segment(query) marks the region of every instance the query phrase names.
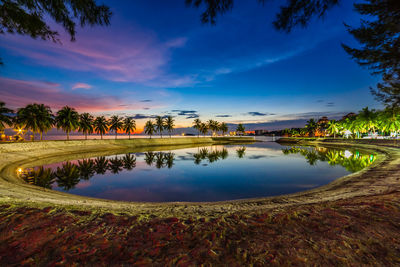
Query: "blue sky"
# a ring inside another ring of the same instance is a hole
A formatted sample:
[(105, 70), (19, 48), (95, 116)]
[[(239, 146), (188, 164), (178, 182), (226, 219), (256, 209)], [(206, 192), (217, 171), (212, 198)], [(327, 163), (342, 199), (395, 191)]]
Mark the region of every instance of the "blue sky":
[(62, 45), (15, 35), (0, 35), (0, 54), (5, 64), (0, 71), (0, 87), (1, 99), (14, 108), (33, 102), (40, 102), (50, 105), (55, 111), (63, 105), (75, 106), (80, 112), (86, 111), (103, 115), (117, 114), (137, 117), (139, 126), (150, 116), (169, 114), (175, 116), (178, 126), (189, 126), (197, 115), (203, 120), (214, 119), (231, 123), (273, 123), (284, 120), (292, 121), (301, 120), (311, 116), (317, 118), (321, 116), (337, 117), (344, 113), (357, 111), (366, 106), (381, 108), (369, 93), (369, 87), (375, 85), (379, 77), (371, 76), (368, 70), (360, 68), (341, 48), (340, 43), (358, 45), (345, 30), (343, 22), (357, 26), (360, 18), (353, 10), (352, 1), (342, 1), (342, 5), (331, 10), (323, 20), (313, 20), (307, 29), (297, 28), (288, 34), (276, 31), (271, 24), (279, 7), (278, 3), (268, 3), (263, 6), (254, 1), (237, 0), (233, 10), (217, 20), (217, 26), (205, 25), (200, 22), (201, 9), (185, 7), (184, 1), (150, 1), (104, 1), (113, 11), (111, 26), (79, 29), (76, 42), (70, 42), (68, 37), (53, 21), (48, 22), (61, 33)]

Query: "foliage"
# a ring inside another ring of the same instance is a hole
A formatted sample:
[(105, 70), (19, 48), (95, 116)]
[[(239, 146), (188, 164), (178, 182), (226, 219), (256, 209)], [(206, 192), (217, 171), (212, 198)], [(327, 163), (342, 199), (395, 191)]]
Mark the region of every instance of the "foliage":
[(153, 134), (154, 134), (155, 130), (155, 126), (151, 120), (150, 120), (146, 122), (145, 127), (145, 133), (149, 135), (150, 137), (150, 139)]
[(136, 122), (132, 118), (128, 117), (124, 119), (123, 124), (123, 129), (125, 133), (129, 135), (129, 139), (130, 139), (131, 133), (135, 131), (136, 129)]
[(108, 131), (108, 124), (106, 118), (104, 116), (100, 116), (96, 118), (94, 122), (94, 128), (95, 132), (101, 135), (101, 139), (103, 139), (103, 135)]
[(85, 134), (85, 139), (87, 139), (87, 135), (93, 133), (94, 129), (94, 117), (88, 113), (83, 113), (79, 115), (79, 124), (78, 131), (79, 131)]
[(117, 139), (117, 135), (118, 131), (122, 129), (123, 127), (123, 123), (122, 118), (116, 115), (112, 116), (109, 122), (109, 130), (110, 130), (114, 131), (115, 135), (115, 139)]
[(69, 140), (69, 133), (79, 128), (80, 125), (79, 120), (79, 115), (77, 111), (75, 109), (68, 106), (66, 106), (57, 112), (55, 120), (57, 128), (60, 129), (60, 128), (64, 130), (66, 132), (67, 136), (67, 140)]
[(39, 133), (42, 141), (43, 134), (50, 130), (54, 122), (52, 113), (50, 107), (46, 106), (43, 104), (39, 104), (33, 103), (35, 104), (30, 104), (23, 108), (19, 108), (17, 112), (17, 117), (16, 115), (15, 124), (19, 127), (21, 127), (31, 131), (34, 133)]
[(13, 111), (13, 110), (6, 107), (4, 102), (1, 102), (0, 100), (0, 133), (3, 133), (6, 126), (11, 126), (12, 124), (12, 117), (9, 115), (14, 112)]

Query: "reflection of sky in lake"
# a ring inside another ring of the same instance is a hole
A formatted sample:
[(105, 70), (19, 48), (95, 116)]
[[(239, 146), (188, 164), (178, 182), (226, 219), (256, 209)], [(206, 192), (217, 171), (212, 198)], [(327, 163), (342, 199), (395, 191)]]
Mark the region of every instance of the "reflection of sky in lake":
[[(136, 166), (131, 170), (124, 169), (116, 175), (108, 169), (104, 175), (96, 174), (88, 180), (82, 180), (71, 189), (69, 193), (93, 197), (117, 200), (161, 202), (168, 201), (217, 201), (248, 198), (272, 196), (297, 192), (321, 186), (349, 173), (345, 168), (339, 165), (332, 166), (323, 161), (317, 161), (315, 165), (310, 165), (302, 155), (298, 154), (285, 155), (282, 151), (283, 147), (275, 143), (266, 142), (247, 145), (242, 158), (239, 157), (241, 146), (234, 145), (222, 146), (210, 146), (206, 147), (209, 153), (215, 151), (220, 152), (225, 148), (229, 154), (225, 159), (219, 158), (212, 162), (206, 157), (195, 165), (195, 155), (201, 152), (202, 148), (188, 148), (171, 151), (162, 151), (174, 153), (173, 167), (169, 168), (164, 164), (159, 170), (154, 161), (150, 167), (145, 161), (146, 153), (133, 153), (136, 157)], [(55, 182), (52, 189), (63, 191)], [(58, 163), (45, 166), (55, 168), (62, 165)], [(114, 155), (105, 158), (114, 159)], [(78, 161), (71, 161), (75, 165)], [(117, 157), (122, 158), (125, 154)]]

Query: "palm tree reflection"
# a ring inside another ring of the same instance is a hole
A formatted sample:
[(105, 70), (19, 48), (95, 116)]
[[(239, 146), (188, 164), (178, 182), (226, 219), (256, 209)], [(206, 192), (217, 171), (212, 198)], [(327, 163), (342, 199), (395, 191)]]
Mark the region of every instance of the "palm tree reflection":
[(95, 170), (97, 174), (105, 174), (109, 167), (109, 161), (104, 157), (97, 157), (95, 160)]
[(123, 160), (119, 159), (116, 155), (115, 158), (109, 160), (109, 168), (113, 174), (117, 174), (123, 170), (123, 166), (124, 166)]
[(376, 160), (376, 156), (372, 154), (370, 155), (366, 154), (362, 155), (357, 151), (352, 152), (347, 150), (332, 149), (328, 149), (317, 147), (290, 147), (282, 150), (284, 155), (295, 154), (299, 154), (303, 156), (310, 165), (315, 165), (319, 161), (326, 162), (330, 165), (334, 166), (339, 165), (343, 166), (347, 170), (351, 172), (357, 172), (370, 165)]
[(238, 148), (236, 151), (238, 158), (243, 158), (245, 155), (246, 147), (240, 147), (242, 148)]
[(122, 161), (123, 159), (123, 167), (127, 170), (131, 170), (136, 167), (136, 159), (135, 155), (130, 154), (126, 154), (123, 158)]
[(57, 169), (55, 173), (56, 178), (57, 176), (57, 181), (58, 187), (62, 187), (65, 191), (69, 191), (71, 189), (75, 188), (75, 185), (79, 183), (80, 179), (80, 171), (77, 165), (75, 165), (70, 162), (62, 163), (62, 167), (57, 167)]
[(84, 180), (89, 180), (95, 173), (95, 164), (93, 160), (89, 159), (78, 160), (78, 165), (80, 173), (80, 178)]

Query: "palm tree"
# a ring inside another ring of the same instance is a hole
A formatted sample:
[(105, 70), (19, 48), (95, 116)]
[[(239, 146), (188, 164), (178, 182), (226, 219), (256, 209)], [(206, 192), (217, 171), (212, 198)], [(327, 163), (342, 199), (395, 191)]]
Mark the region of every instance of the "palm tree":
[(219, 123), (216, 121), (210, 119), (208, 122), (208, 130), (209, 128), (212, 132), (213, 137), (214, 136), (218, 130), (219, 128)]
[(328, 126), (327, 130), (329, 133), (334, 135), (334, 138), (336, 138), (336, 134), (339, 133), (340, 127), (339, 123), (335, 120), (331, 120), (328, 122)]
[(202, 123), (200, 119), (199, 120), (198, 118), (194, 120), (193, 124), (193, 128), (197, 130), (198, 130), (198, 137), (200, 136), (201, 128)]
[(305, 127), (308, 131), (308, 132), (310, 135), (311, 136), (315, 136), (315, 133), (318, 128), (318, 125), (316, 121), (312, 118), (311, 119), (307, 121), (307, 123)]
[(207, 124), (203, 122), (202, 122), (200, 126), (200, 132), (205, 136), (207, 133), (209, 129)]
[(66, 106), (57, 112), (56, 119), (55, 117), (57, 129), (61, 129), (65, 131), (67, 135), (67, 140), (69, 140), (69, 136), (70, 132), (75, 130), (79, 128), (79, 115), (77, 111), (75, 109), (68, 106)]
[(108, 124), (106, 118), (104, 116), (100, 116), (96, 118), (94, 122), (94, 129), (96, 133), (101, 135), (101, 139), (103, 139), (103, 134), (105, 134), (108, 130)]
[(171, 133), (173, 130), (175, 125), (174, 124), (174, 120), (172, 116), (167, 116), (165, 120), (165, 128), (168, 132), (170, 136), (171, 139)]
[[(43, 104), (39, 104), (33, 103), (35, 104), (30, 104), (23, 108), (18, 109), (17, 114), (15, 121), (16, 125), (17, 125), (33, 132), (33, 134), (38, 133), (40, 134), (40, 139), (43, 140), (43, 133), (45, 133), (52, 128), (54, 122), (52, 113), (50, 107), (46, 106)], [(34, 141), (34, 136), (33, 139)]]
[(93, 133), (94, 129), (93, 125), (94, 121), (94, 117), (88, 113), (81, 113), (79, 117), (79, 126), (78, 131), (84, 133), (85, 137), (86, 141), (87, 139), (87, 135)]
[(361, 127), (363, 131), (364, 132), (372, 130), (372, 131), (375, 135), (375, 132), (377, 124), (377, 114), (374, 109), (370, 110), (369, 109), (368, 107), (362, 109), (357, 117), (357, 121), (361, 124)]
[(128, 117), (124, 119), (123, 125), (123, 129), (125, 132), (125, 133), (129, 135), (129, 139), (130, 139), (132, 131), (133, 133), (135, 129), (136, 131), (136, 122), (132, 118)]
[(400, 115), (398, 111), (392, 108), (388, 108), (384, 110), (384, 111), (380, 113), (379, 118), (380, 123), (379, 127), (381, 128), (382, 132), (388, 132), (393, 136), (395, 137), (400, 129)]
[(111, 130), (115, 132), (115, 139), (117, 139), (117, 134), (119, 129), (120, 131), (123, 127), (123, 123), (122, 118), (116, 115), (115, 115), (113, 116), (112, 116), (109, 122), (109, 130)]
[(154, 134), (155, 130), (155, 126), (151, 120), (150, 120), (146, 122), (145, 127), (145, 133), (149, 135), (150, 137), (151, 140), (151, 136)]
[(241, 124), (238, 124), (236, 131), (242, 135), (243, 135), (245, 131), (245, 127), (240, 123)]
[(150, 151), (151, 152), (146, 152), (145, 154), (144, 161), (145, 161), (147, 165), (151, 166), (153, 163), (155, 157), (155, 153)]
[(13, 125), (12, 124), (12, 117), (9, 115), (14, 111), (6, 107), (4, 102), (0, 102), (0, 133), (4, 133), (4, 132), (6, 125), (9, 126)]
[(174, 153), (170, 152), (167, 153), (166, 152), (164, 156), (165, 158), (166, 163), (165, 161), (166, 166), (169, 168), (169, 169), (173, 167), (174, 163)]
[(220, 125), (220, 127), (219, 127), (222, 132), (223, 137), (224, 136), (226, 132), (227, 134), (228, 130), (228, 127), (226, 123), (224, 122), (223, 121)]
[(245, 155), (246, 147), (241, 147), (237, 149), (236, 150), (238, 158), (243, 158)]
[(162, 139), (162, 132), (165, 128), (164, 118), (160, 116), (157, 116), (155, 120), (156, 120), (155, 123), (156, 131), (160, 132), (160, 135)]

